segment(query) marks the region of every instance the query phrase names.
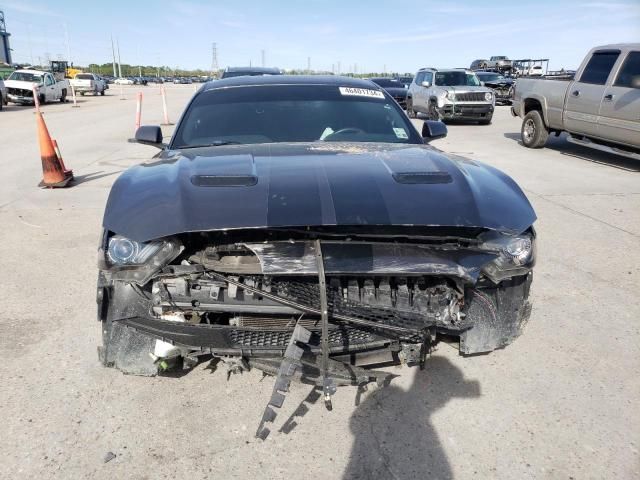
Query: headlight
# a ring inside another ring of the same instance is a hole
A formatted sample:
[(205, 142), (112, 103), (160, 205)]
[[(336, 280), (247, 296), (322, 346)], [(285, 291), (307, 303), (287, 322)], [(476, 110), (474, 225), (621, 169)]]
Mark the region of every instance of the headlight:
[(455, 100), (455, 91), (448, 91), (446, 95), (446, 97), (450, 100)]
[(487, 101), (491, 101), (493, 97), (493, 94), (489, 92), (485, 93), (485, 100)]
[(533, 266), (535, 261), (535, 237), (533, 233), (528, 232), (515, 236), (500, 235), (486, 240), (482, 246), (483, 249), (497, 253), (497, 257), (483, 267), (483, 273), (495, 283), (497, 283), (507, 278), (528, 273)]
[(109, 239), (107, 251), (107, 257), (110, 263), (116, 265), (126, 265), (143, 264), (154, 254), (163, 247), (164, 242), (158, 241), (142, 243), (131, 240), (117, 234)]
[(138, 242), (120, 235), (115, 235), (108, 238), (108, 240), (100, 250), (99, 259), (99, 268), (110, 274), (112, 279), (137, 283), (143, 285), (157, 272), (177, 257), (184, 248), (178, 239), (170, 238), (145, 242)]

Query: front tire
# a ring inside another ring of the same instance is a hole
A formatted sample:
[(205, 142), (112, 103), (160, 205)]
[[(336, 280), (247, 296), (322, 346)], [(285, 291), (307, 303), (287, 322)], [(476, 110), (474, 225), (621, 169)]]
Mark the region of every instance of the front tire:
[(66, 103), (67, 92), (65, 88), (64, 90), (63, 88), (60, 100), (61, 103)]
[(528, 148), (541, 148), (545, 145), (549, 135), (549, 132), (545, 125), (539, 110), (532, 110), (524, 116), (521, 131), (521, 139), (524, 146)]
[(492, 120), (492, 114), (489, 115), (483, 119), (482, 118), (479, 122), (480, 125), (487, 125), (491, 124)]
[(413, 103), (412, 98), (408, 97), (406, 101), (406, 111), (407, 115), (410, 119), (414, 119), (417, 118), (417, 114), (413, 108)]
[(428, 112), (428, 116), (429, 120), (440, 121), (441, 117), (437, 110), (437, 106), (435, 102), (430, 100), (429, 105)]

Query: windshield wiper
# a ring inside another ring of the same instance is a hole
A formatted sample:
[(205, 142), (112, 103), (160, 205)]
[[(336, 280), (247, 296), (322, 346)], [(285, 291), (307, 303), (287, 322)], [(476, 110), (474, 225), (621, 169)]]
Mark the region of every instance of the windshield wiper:
[(210, 143), (206, 144), (190, 145), (179, 146), (175, 148), (178, 149), (188, 149), (199, 148), (219, 146), (228, 145), (234, 145), (241, 144), (240, 142), (234, 141), (217, 141), (215, 142)]

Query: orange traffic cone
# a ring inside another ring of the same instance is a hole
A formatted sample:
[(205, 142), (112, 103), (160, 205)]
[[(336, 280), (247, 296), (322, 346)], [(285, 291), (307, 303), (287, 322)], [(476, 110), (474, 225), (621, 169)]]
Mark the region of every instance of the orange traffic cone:
[(43, 179), (37, 186), (50, 188), (59, 187), (66, 187), (73, 178), (73, 174), (71, 170), (65, 170), (64, 164), (58, 156), (44, 120), (40, 112), (36, 112), (36, 118), (38, 129), (39, 144), (41, 155), (43, 174)]

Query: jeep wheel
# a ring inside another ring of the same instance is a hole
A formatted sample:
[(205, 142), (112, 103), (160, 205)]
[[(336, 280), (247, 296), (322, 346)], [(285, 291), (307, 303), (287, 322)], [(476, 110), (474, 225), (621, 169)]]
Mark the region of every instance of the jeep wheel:
[(437, 121), (441, 120), (441, 118), (439, 112), (437, 111), (436, 104), (433, 100), (429, 102), (428, 115), (428, 119), (431, 120)]
[(523, 120), (521, 131), (521, 138), (523, 145), (529, 148), (542, 148), (546, 143), (549, 133), (538, 110), (533, 110), (526, 114)]
[(484, 119), (479, 120), (479, 124), (482, 125), (487, 125), (491, 124), (492, 120), (492, 114), (488, 114), (487, 117), (483, 118)]
[(414, 119), (412, 118), (417, 118), (416, 112), (413, 109), (413, 105), (412, 98), (408, 97), (407, 96), (406, 103), (406, 112), (408, 117)]
[(44, 94), (40, 94), (39, 93), (38, 98), (40, 105), (44, 105), (46, 102), (46, 98)]
[(65, 88), (64, 90), (63, 88), (60, 100), (61, 103), (65, 103), (66, 101), (67, 92)]
[(101, 96), (104, 96), (105, 94), (105, 89), (103, 89), (100, 93)]

